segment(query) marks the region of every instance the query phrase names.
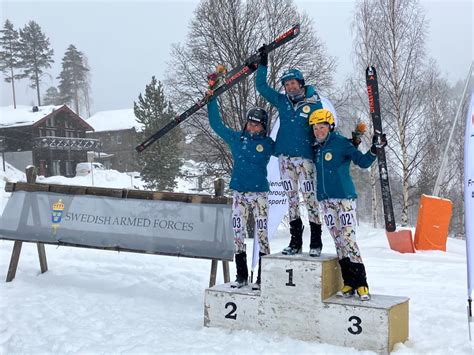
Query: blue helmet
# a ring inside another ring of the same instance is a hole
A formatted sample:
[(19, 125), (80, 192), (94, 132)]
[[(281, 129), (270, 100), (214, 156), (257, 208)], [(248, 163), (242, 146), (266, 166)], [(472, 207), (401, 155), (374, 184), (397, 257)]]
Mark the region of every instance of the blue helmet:
[(282, 85), (284, 85), (286, 81), (294, 79), (296, 80), (303, 86), (305, 85), (305, 81), (302, 72), (297, 69), (291, 69), (284, 72), (280, 79)]

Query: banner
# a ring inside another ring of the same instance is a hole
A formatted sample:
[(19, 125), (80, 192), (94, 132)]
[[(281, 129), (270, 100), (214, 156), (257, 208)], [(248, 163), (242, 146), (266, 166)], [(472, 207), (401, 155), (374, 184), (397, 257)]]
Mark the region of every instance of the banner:
[(158, 253), (179, 256), (233, 260), (234, 248), (231, 224), (231, 206), (223, 204), (196, 204), (180, 202), (157, 200), (125, 199), (90, 195), (71, 195), (46, 192), (33, 192), (17, 191), (12, 194), (0, 219), (0, 238), (23, 241), (117, 249), (125, 249), (133, 251)]
[(468, 298), (472, 298), (472, 293), (474, 285), (474, 201), (474, 90), (471, 94), (470, 103), (466, 119), (465, 137), (464, 156), (464, 192), (465, 214), (466, 250), (467, 260)]

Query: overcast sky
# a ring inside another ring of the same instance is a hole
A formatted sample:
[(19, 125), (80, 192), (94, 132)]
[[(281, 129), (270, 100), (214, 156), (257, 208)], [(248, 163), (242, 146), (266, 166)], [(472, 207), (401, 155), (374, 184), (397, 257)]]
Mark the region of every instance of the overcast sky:
[[(8, 18), (16, 28), (22, 27), (30, 20), (36, 21), (50, 40), (51, 46), (55, 51), (53, 67), (48, 71), (52, 79), (45, 78), (42, 84), (42, 97), (49, 86), (58, 86), (57, 77), (61, 69), (61, 60), (67, 47), (72, 43), (88, 57), (91, 69), (92, 99), (92, 114), (98, 111), (133, 107), (133, 102), (154, 74), (160, 80), (164, 79), (171, 43), (184, 42), (189, 21), (197, 4), (198, 0), (178, 1), (155, 0), (141, 1), (76, 1), (69, 0), (43, 1), (0, 0), (1, 28)], [(471, 0), (453, 1), (421, 1), (431, 24), (427, 42), (428, 55), (436, 59), (442, 72), (453, 83), (466, 76), (473, 56), (473, 8)], [(337, 83), (341, 84), (353, 72), (351, 55), (352, 49), (352, 35), (350, 25), (353, 19), (355, 1), (314, 0), (310, 1), (296, 1), (298, 8), (308, 13), (313, 20), (318, 35), (326, 44), (328, 53), (338, 58)], [(17, 104), (32, 105), (36, 99), (35, 90), (28, 88), (26, 79), (17, 84)], [(2, 81), (0, 94), (2, 106), (12, 104), (10, 85)]]

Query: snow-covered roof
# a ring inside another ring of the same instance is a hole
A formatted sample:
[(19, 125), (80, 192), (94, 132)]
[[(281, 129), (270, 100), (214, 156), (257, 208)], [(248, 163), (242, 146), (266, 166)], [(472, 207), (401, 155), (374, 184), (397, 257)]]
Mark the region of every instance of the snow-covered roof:
[(96, 113), (85, 121), (94, 128), (95, 132), (112, 131), (129, 129), (134, 128), (138, 131), (142, 131), (143, 125), (137, 122), (134, 113), (134, 109), (120, 109), (122, 110), (117, 110), (101, 111)]
[(38, 107), (38, 112), (33, 112), (32, 106), (22, 105), (18, 105), (15, 110), (12, 104), (11, 106), (6, 106), (0, 107), (0, 128), (12, 127), (19, 126), (26, 126), (31, 125), (37, 122), (54, 111), (54, 110), (59, 109), (63, 105), (57, 106), (50, 105), (48, 106), (42, 106)]

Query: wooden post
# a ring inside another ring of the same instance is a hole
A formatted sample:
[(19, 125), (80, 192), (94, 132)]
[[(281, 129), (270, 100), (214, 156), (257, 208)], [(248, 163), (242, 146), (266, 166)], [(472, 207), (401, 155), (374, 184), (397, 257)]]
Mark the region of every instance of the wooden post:
[(11, 282), (15, 277), (20, 255), (22, 245), (22, 241), (15, 241), (14, 244), (12, 253), (9, 267), (7, 275), (6, 282)]
[[(224, 194), (224, 190), (225, 184), (223, 178), (218, 179), (214, 181), (215, 197), (222, 197)], [(217, 270), (218, 264), (218, 260), (212, 260), (211, 265), (211, 270), (210, 274), (209, 287), (213, 287), (216, 283)], [(229, 261), (222, 260), (223, 270), (223, 274), (224, 282), (226, 283), (230, 282), (229, 265)]]
[[(15, 277), (19, 261), (22, 245), (23, 241), (15, 241), (12, 253), (9, 267), (7, 275), (6, 282), (11, 282)], [(46, 257), (44, 244), (38, 242), (37, 247), (40, 264), (40, 269), (42, 274), (48, 270), (47, 261)], [(35, 183), (37, 175), (35, 166), (30, 165), (27, 166), (25, 171), (27, 180), (27, 183)]]
[[(45, 273), (48, 269), (46, 256), (44, 244), (39, 242), (37, 244), (38, 255), (39, 257), (40, 267), (41, 273)], [(27, 183), (34, 183), (36, 182), (37, 174), (37, 170), (35, 166), (31, 165), (30, 165), (26, 167), (26, 173)]]

